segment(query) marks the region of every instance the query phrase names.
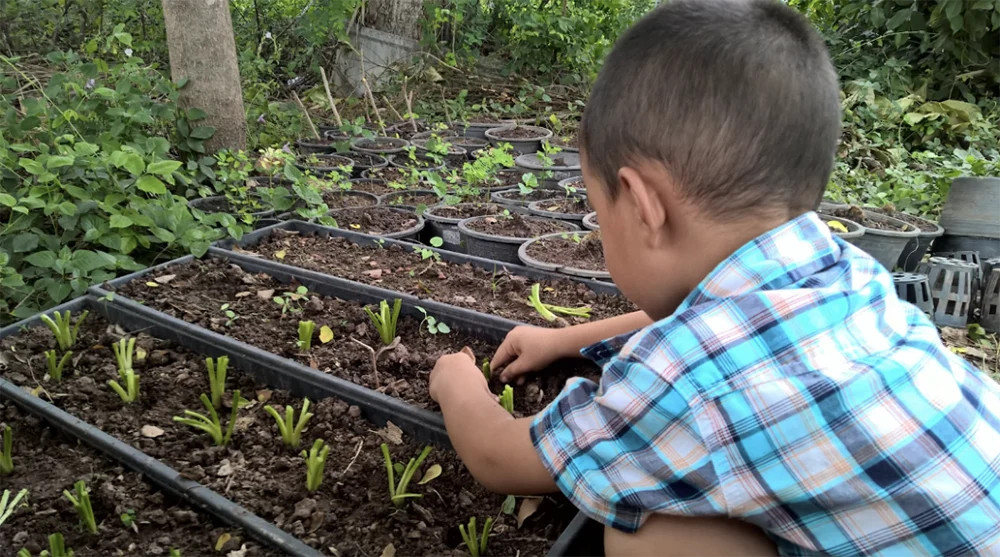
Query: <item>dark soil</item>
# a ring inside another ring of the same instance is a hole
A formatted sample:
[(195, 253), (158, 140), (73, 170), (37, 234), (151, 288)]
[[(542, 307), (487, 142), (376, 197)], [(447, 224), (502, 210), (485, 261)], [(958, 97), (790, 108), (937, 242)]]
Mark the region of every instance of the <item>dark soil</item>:
[(460, 220), (477, 216), (492, 215), (502, 214), (508, 208), (498, 204), (490, 203), (462, 203), (455, 205), (440, 205), (428, 208), (424, 215), (431, 214), (435, 216), (451, 219)]
[[(63, 533), (67, 549), (72, 549), (77, 557), (102, 557), (125, 554), (141, 556), (166, 555), (170, 549), (178, 549), (184, 557), (204, 557), (228, 554), (246, 544), (247, 557), (275, 557), (285, 554), (262, 546), (241, 531), (216, 522), (208, 515), (196, 511), (182, 501), (144, 481), (141, 475), (127, 469), (96, 451), (67, 437), (11, 404), (0, 401), (0, 429), (12, 428), (14, 473), (3, 477), (0, 486), (11, 491), (11, 497), (22, 489), (30, 490), (26, 498), (0, 530), (0, 555), (13, 557), (20, 549), (27, 548), (33, 556), (48, 548), (48, 534)], [(80, 528), (78, 516), (63, 494), (63, 490), (73, 491), (76, 481), (86, 482), (98, 527), (98, 534), (93, 535)], [(16, 345), (34, 357), (34, 366), (44, 366), (40, 353), (50, 347), (51, 333), (40, 342), (35, 334), (32, 339), (4, 341), (4, 347)], [(30, 371), (28, 367), (16, 360), (11, 371), (4, 374), (6, 378), (16, 377), (20, 384), (33, 387), (24, 372)], [(219, 554), (214, 551), (214, 545), (225, 532), (232, 536)], [(132, 513), (137, 531), (125, 526), (120, 517), (127, 513)], [(66, 380), (65, 387), (79, 383), (85, 378), (93, 388), (93, 378), (82, 377)], [(65, 391), (50, 384), (45, 386), (50, 393)]]
[[(558, 154), (550, 157), (553, 167), (579, 167), (579, 163), (576, 161), (570, 159), (567, 155)], [(582, 183), (582, 177), (580, 181)]]
[(572, 181), (566, 183), (564, 187), (567, 189), (571, 187), (576, 189), (579, 193), (585, 190), (584, 180), (582, 176), (578, 176)]
[(352, 191), (360, 191), (375, 194), (376, 196), (395, 191), (393, 188), (389, 187), (385, 180), (372, 178), (373, 179), (364, 178), (360, 179), (350, 181)]
[(387, 164), (386, 158), (374, 154), (351, 151), (348, 156), (355, 162), (354, 166), (357, 168), (372, 168), (379, 165)]
[(544, 211), (568, 215), (585, 215), (593, 211), (585, 197), (577, 196), (564, 196), (566, 197), (552, 199), (538, 204), (537, 208)]
[(905, 222), (917, 228), (922, 232), (935, 232), (938, 228), (935, 223), (929, 221), (900, 211), (882, 208), (870, 209), (876, 212)]
[(538, 188), (526, 195), (522, 195), (518, 189), (499, 193), (501, 198), (514, 201), (517, 200), (522, 200), (530, 202), (551, 199), (555, 196), (565, 195), (566, 191), (562, 189)]
[[(306, 168), (335, 169), (340, 166), (353, 166), (354, 161), (348, 157), (337, 155), (317, 155), (300, 156), (297, 160), (298, 165)], [(311, 160), (315, 157), (315, 161)]]
[(249, 249), (248, 253), (273, 260), (276, 252), (285, 251), (283, 263), (432, 300), (539, 326), (554, 326), (539, 316), (527, 302), (533, 282), (542, 282), (545, 302), (561, 306), (574, 306), (585, 304), (591, 307), (594, 321), (635, 311), (634, 306), (624, 297), (597, 294), (582, 284), (570, 280), (534, 281), (522, 276), (509, 274), (501, 268), (496, 271), (442, 261), (434, 264), (431, 271), (425, 271), (429, 263), (411, 250), (394, 245), (383, 248), (359, 245), (342, 238), (326, 238), (276, 231), (274, 235)]
[(408, 154), (402, 153), (400, 154), (392, 155), (390, 158), (390, 163), (397, 167), (406, 168), (416, 168), (420, 169), (433, 168), (440, 166), (440, 164), (426, 155), (421, 154), (417, 154), (415, 158), (411, 159)]
[(327, 191), (323, 193), (323, 200), (331, 210), (339, 208), (370, 206), (377, 204), (377, 199), (362, 195), (351, 195), (350, 191), (335, 190), (331, 191)]
[(557, 146), (561, 147), (565, 147), (578, 148), (578, 137), (576, 132), (571, 133), (571, 134), (563, 136), (554, 136), (552, 139), (552, 143)]
[(595, 214), (590, 220), (590, 222), (594, 224), (599, 226), (599, 224), (598, 215)]
[(414, 214), (379, 206), (371, 207), (352, 208), (337, 210), (331, 214), (337, 221), (340, 228), (375, 235), (385, 235), (403, 231), (413, 227), (418, 221)]
[(840, 208), (829, 211), (831, 215), (840, 218), (851, 220), (868, 228), (881, 230), (898, 231), (908, 231), (914, 229), (909, 224), (901, 227), (885, 222), (869, 218), (865, 215), (863, 210), (858, 207), (851, 206), (844, 208)]
[(400, 150), (405, 145), (401, 145), (397, 142), (387, 138), (375, 138), (373, 139), (367, 139), (356, 143), (355, 147), (361, 148), (373, 151), (379, 151), (392, 152)]
[(304, 138), (299, 140), (300, 143), (304, 145), (311, 145), (330, 146), (343, 141), (343, 138), (337, 138), (325, 137), (319, 138), (312, 137), (308, 138)]
[(601, 239), (599, 233), (581, 233), (566, 233), (566, 238), (556, 237), (541, 239), (528, 246), (527, 251), (528, 255), (542, 262), (595, 271), (607, 272)]
[(502, 139), (533, 139), (542, 137), (546, 135), (544, 131), (534, 128), (518, 126), (495, 131), (491, 134), (497, 138)]
[(524, 172), (518, 169), (505, 169), (498, 171), (494, 178), (494, 183), (491, 187), (507, 186), (516, 187), (521, 182)]
[(462, 147), (470, 151), (476, 149), (483, 148), (489, 145), (488, 141), (483, 139), (475, 138), (458, 137), (450, 140), (454, 145)]
[(369, 173), (370, 177), (384, 180), (388, 182), (404, 182), (408, 181), (409, 177), (408, 171), (395, 167), (390, 166), (376, 169), (372, 169)]
[(402, 205), (409, 206), (428, 205), (433, 205), (440, 202), (440, 198), (434, 193), (409, 193), (404, 191), (390, 196), (383, 201), (387, 205)]
[(484, 115), (476, 115), (471, 121), (470, 119), (470, 124), (477, 124), (500, 123), (504, 123), (505, 121), (497, 117), (490, 115)]
[(488, 217), (467, 223), (468, 228), (480, 232), (491, 235), (513, 238), (534, 238), (545, 234), (571, 230), (572, 226), (567, 223), (557, 220), (531, 216), (523, 216), (517, 213), (511, 213), (510, 217)]
[[(226, 496), (320, 550), (340, 555), (379, 555), (390, 542), (401, 555), (449, 555), (461, 542), (456, 526), (475, 514), (497, 516), (503, 496), (491, 494), (477, 484), (452, 451), (434, 448), (420, 472), (433, 464), (442, 465), (443, 474), (425, 486), (411, 484), (411, 491), (425, 496), (396, 509), (388, 500), (384, 462), (379, 446), (384, 441), (376, 427), (361, 418), (359, 409), (333, 399), (313, 401), (309, 409), (314, 415), (303, 435), (302, 448), (309, 448), (315, 439), (323, 439), (331, 446), (322, 485), (312, 495), (305, 490), (305, 466), (298, 450), (284, 446), (274, 421), (264, 410), (263, 405), (302, 407), (302, 401), (283, 391), (271, 389), (231, 366), (226, 388), (239, 390), (252, 402), (240, 410), (231, 444), (216, 448), (205, 434), (171, 420), (184, 409), (204, 411), (197, 397), (208, 389), (203, 357), (171, 343), (138, 333), (138, 343), (148, 356), (137, 363), (142, 393), (138, 402), (125, 406), (102, 382), (115, 374), (109, 344), (123, 334), (94, 315), (83, 326), (77, 345), (80, 361), (60, 385), (45, 384), (48, 391), (58, 393), (57, 404), (72, 414), (86, 418), (110, 434), (179, 470), (182, 474)], [(491, 555), (543, 555), (571, 517), (573, 510), (562, 498), (547, 498), (540, 511), (518, 530), (513, 517), (501, 516), (490, 545)], [(159, 293), (177, 305), (195, 312), (205, 298), (234, 293), (235, 287), (256, 288), (223, 264), (197, 278), (183, 272)], [(273, 336), (276, 345), (288, 340), (267, 332), (268, 325), (294, 334), (294, 318), (305, 317), (320, 319), (332, 317), (325, 311), (305, 307), (302, 315), (281, 320), (272, 301), (253, 296), (231, 299), (241, 305), (232, 335)], [(33, 386), (24, 373), (41, 365), (41, 351), (54, 343), (48, 330), (36, 329), (4, 341), (4, 346), (32, 356), (27, 363), (16, 362), (12, 374), (22, 385)], [(216, 555), (199, 549), (204, 537), (214, 544), (217, 536), (198, 536), (199, 521), (183, 522), (175, 514), (165, 516), (179, 525), (169, 533), (196, 547), (184, 557)], [(404, 438), (400, 445), (390, 441), (393, 459), (405, 461), (419, 453), (422, 446)], [(76, 466), (78, 460), (59, 450), (38, 473), (64, 466)], [(315, 359), (322, 360), (335, 352), (333, 346), (350, 346), (342, 325), (331, 322), (338, 329), (337, 339), (326, 352), (315, 349)], [(49, 486), (52, 491), (86, 475), (90, 467), (80, 461), (80, 470)], [(153, 439), (139, 434), (147, 424), (164, 431)], [(95, 508), (109, 526), (117, 519), (109, 505), (106, 511)], [(227, 393), (223, 405), (221, 420), (227, 423), (232, 401)], [(346, 303), (330, 300), (310, 303), (334, 307)], [(363, 369), (364, 355), (346, 369)], [(58, 518), (62, 526), (73, 523), (69, 515)], [(38, 530), (38, 537), (59, 527)], [(103, 493), (106, 488), (98, 483), (94, 493)], [(110, 551), (87, 555), (113, 555)]]

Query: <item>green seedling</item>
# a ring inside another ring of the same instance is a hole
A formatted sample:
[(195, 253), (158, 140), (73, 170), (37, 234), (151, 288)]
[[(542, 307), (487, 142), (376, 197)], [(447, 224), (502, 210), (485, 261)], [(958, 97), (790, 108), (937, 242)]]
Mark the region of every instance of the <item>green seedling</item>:
[(122, 524), (128, 528), (134, 528), (136, 518), (135, 509), (127, 509), (124, 513), (120, 514), (120, 519)]
[(310, 401), (304, 398), (302, 409), (299, 415), (298, 423), (295, 420), (295, 409), (291, 406), (286, 406), (284, 419), (270, 404), (264, 407), (265, 411), (271, 415), (277, 423), (280, 432), (285, 444), (295, 449), (299, 448), (301, 441), (301, 434), (313, 414), (308, 412)]
[(299, 286), (295, 292), (285, 292), (283, 296), (275, 296), (272, 300), (282, 308), (282, 319), (287, 312), (298, 313), (302, 310), (298, 307), (298, 303), (306, 297), (308, 293), (308, 289), (304, 286)]
[(302, 351), (307, 352), (311, 349), (312, 340), (315, 329), (315, 323), (312, 321), (300, 321), (298, 325), (298, 340), (296, 344)]
[(465, 525), (459, 525), (459, 531), (472, 557), (486, 556), (488, 540), (494, 522), (492, 517), (487, 518), (483, 526), (481, 537), (477, 534), (476, 517), (470, 517), (467, 530)]
[(57, 361), (57, 354), (55, 349), (49, 350), (44, 353), (47, 363), (49, 377), (58, 382), (62, 380), (63, 371), (66, 365), (70, 360), (73, 354), (73, 351), (67, 351), (63, 354), (62, 358)]
[(419, 306), (413, 306), (425, 316), (421, 324), (422, 325), (426, 324), (427, 331), (433, 335), (442, 334), (447, 334), (451, 332), (450, 328), (446, 323), (438, 321), (435, 317), (429, 315), (425, 309)]
[(241, 319), (234, 311), (230, 309), (230, 304), (226, 303), (221, 306), (220, 309), (226, 318), (227, 320), (225, 324), (226, 327), (231, 327), (237, 319)]
[(576, 308), (571, 308), (552, 305), (543, 303), (540, 298), (540, 284), (536, 283), (532, 287), (528, 301), (545, 320), (550, 321), (555, 321), (558, 317), (554, 314), (556, 313), (588, 319), (591, 317), (591, 308), (587, 306)]
[(491, 380), (491, 368), (489, 359), (484, 358), (481, 366), (481, 370), (483, 374), (488, 382)]
[(561, 234), (561, 238), (567, 240), (571, 240), (577, 244), (581, 244), (582, 238), (579, 233), (575, 232), (571, 234), (565, 232)]
[(325, 444), (323, 440), (317, 438), (309, 451), (302, 451), (302, 455), (305, 459), (307, 467), (307, 473), (306, 484), (308, 492), (314, 492), (320, 487), (323, 477), (326, 461), (329, 451), (329, 446)]
[(518, 184), (519, 193), (523, 196), (526, 196), (532, 193), (539, 185), (537, 178), (533, 173), (526, 173), (522, 175), (522, 180)]
[[(388, 476), (390, 499), (395, 506), (399, 507), (403, 505), (408, 498), (423, 498), (422, 494), (409, 493), (407, 489), (414, 475), (432, 450), (431, 446), (426, 446), (416, 459), (411, 458), (405, 467), (400, 463), (393, 463), (389, 454), (388, 444), (383, 443), (381, 447), (384, 458)], [(427, 477), (423, 478), (420, 483), (426, 483), (438, 475), (439, 471), (433, 475), (428, 471)], [(398, 485), (395, 480), (397, 471), (400, 475)]]
[(134, 372), (133, 363), (135, 343), (136, 339), (134, 338), (122, 339), (119, 342), (112, 345), (118, 365), (118, 369), (119, 377), (125, 385), (124, 387), (117, 381), (111, 379), (108, 383), (111, 388), (119, 395), (123, 402), (128, 403), (134, 402), (139, 397), (139, 375)]
[(391, 309), (387, 301), (382, 300), (379, 305), (379, 313), (375, 314), (370, 308), (366, 307), (364, 309), (368, 315), (377, 330), (384, 345), (388, 346), (393, 342), (396, 336), (396, 332), (398, 317), (401, 309), (402, 299), (396, 299)]
[(22, 489), (10, 500), (10, 490), (4, 490), (0, 498), (0, 525), (2, 525), (15, 511), (20, 503), (28, 494), (28, 489)]
[(499, 402), (502, 407), (506, 410), (513, 415), (514, 410), (513, 395), (513, 388), (509, 385), (505, 385), (504, 389), (502, 393), (499, 398)]
[(2, 441), (2, 450), (0, 450), (0, 476), (11, 474), (13, 472), (14, 468), (12, 457), (12, 430), (10, 426), (8, 426), (3, 430)]
[(241, 401), (239, 390), (234, 390), (233, 395), (231, 417), (224, 433), (217, 413), (208, 396), (202, 393), (200, 399), (209, 412), (210, 417), (190, 410), (184, 410), (185, 417), (174, 416), (173, 421), (204, 431), (210, 436), (216, 446), (223, 446), (228, 444), (231, 439), (238, 411)]
[(32, 557), (30, 552), (25, 548), (23, 548), (17, 553), (16, 557)]
[(66, 548), (64, 537), (60, 532), (49, 536), (49, 551), (42, 551), (39, 557), (73, 557), (74, 553), (72, 549)]
[[(422, 260), (426, 260), (431, 259), (435, 262), (439, 262), (441, 258), (440, 254), (428, 248), (419, 246), (414, 246), (413, 248), (414, 252), (420, 255)], [(443, 239), (435, 236), (436, 237), (431, 238), (429, 242), (432, 246), (438, 248), (443, 245)]]
[(80, 518), (83, 525), (90, 533), (97, 534), (97, 524), (85, 482), (81, 480), (74, 484), (75, 495), (68, 490), (64, 490), (64, 495), (72, 504)]
[(168, 557), (182, 557), (181, 553), (178, 549), (171, 548)]
[(212, 406), (217, 409), (222, 408), (222, 396), (225, 391), (225, 387), (229, 360), (228, 356), (221, 356), (216, 359), (210, 358), (206, 358), (206, 364), (210, 385), (210, 389)]
[(88, 315), (90, 311), (84, 311), (74, 326), (71, 327), (71, 312), (68, 310), (61, 314), (57, 311), (53, 312), (54, 320), (47, 315), (42, 315), (41, 319), (52, 331), (56, 339), (59, 348), (65, 351), (71, 349), (74, 345), (77, 339), (80, 327)]

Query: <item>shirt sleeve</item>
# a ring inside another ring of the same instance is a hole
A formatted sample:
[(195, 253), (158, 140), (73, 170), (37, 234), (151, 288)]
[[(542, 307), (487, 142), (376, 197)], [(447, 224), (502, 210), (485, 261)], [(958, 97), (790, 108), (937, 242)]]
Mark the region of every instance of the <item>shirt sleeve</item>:
[(560, 489), (576, 507), (592, 518), (624, 532), (636, 532), (653, 511), (677, 515), (700, 516), (724, 513), (724, 503), (718, 500), (718, 482), (709, 451), (699, 433), (686, 398), (659, 374), (637, 361), (617, 355), (606, 363), (600, 385), (578, 378), (571, 380), (557, 398), (534, 419), (531, 432), (532, 440), (538, 454)]

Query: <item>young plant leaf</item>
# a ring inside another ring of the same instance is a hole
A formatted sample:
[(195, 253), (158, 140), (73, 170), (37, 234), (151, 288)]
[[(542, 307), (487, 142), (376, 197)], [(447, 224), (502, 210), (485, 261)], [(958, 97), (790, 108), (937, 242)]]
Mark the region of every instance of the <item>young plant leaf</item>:
[(441, 475), (443, 470), (440, 464), (432, 464), (427, 470), (424, 474), (422, 478), (418, 483), (418, 485), (423, 485), (433, 480)]
[(325, 344), (331, 342), (334, 338), (334, 334), (332, 330), (329, 326), (325, 325), (321, 327), (320, 332), (319, 338), (321, 343)]

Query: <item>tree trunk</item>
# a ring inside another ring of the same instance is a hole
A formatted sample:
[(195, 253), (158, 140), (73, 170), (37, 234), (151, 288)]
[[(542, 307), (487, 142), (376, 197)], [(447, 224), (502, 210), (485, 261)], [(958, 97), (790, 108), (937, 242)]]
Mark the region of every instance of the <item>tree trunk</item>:
[(190, 80), (180, 92), (180, 105), (185, 108), (199, 108), (207, 113), (206, 119), (197, 124), (216, 128), (215, 135), (204, 143), (207, 150), (214, 151), (221, 149), (245, 149), (247, 130), (236, 54), (235, 41), (228, 0), (162, 0), (172, 78), (176, 82), (186, 78)]
[(423, 12), (423, 0), (369, 0), (364, 8), (365, 14), (364, 25), (382, 31), (415, 40), (420, 40), (421, 36), (419, 21)]

